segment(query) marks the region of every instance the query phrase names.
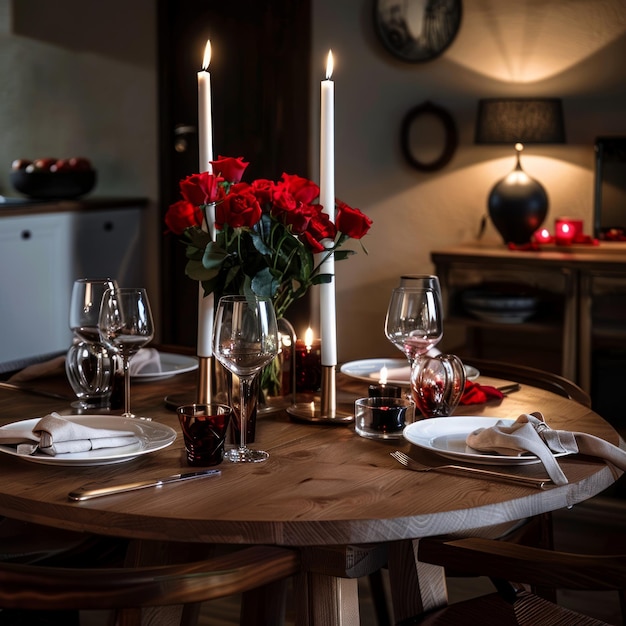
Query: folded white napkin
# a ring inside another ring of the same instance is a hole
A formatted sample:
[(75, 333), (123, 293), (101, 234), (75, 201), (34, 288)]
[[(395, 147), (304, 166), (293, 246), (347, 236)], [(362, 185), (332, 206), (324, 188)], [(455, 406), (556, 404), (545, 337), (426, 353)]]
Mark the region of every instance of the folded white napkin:
[(52, 456), (59, 454), (82, 452), (104, 448), (127, 446), (138, 442), (139, 440), (133, 431), (89, 427), (64, 419), (54, 412), (42, 418), (31, 428), (25, 425), (23, 429), (16, 428), (14, 423), (9, 430), (7, 427), (0, 427), (0, 444), (7, 445), (17, 444), (17, 454), (29, 455), (34, 454), (37, 450)]
[(568, 480), (553, 453), (579, 453), (601, 458), (626, 471), (626, 451), (596, 436), (584, 433), (550, 429), (540, 412), (520, 415), (514, 423), (509, 426), (507, 422), (499, 421), (493, 427), (476, 429), (466, 437), (466, 444), (477, 451), (490, 452), (511, 456), (521, 455), (527, 452), (534, 454), (541, 460), (553, 482), (558, 485), (568, 484)]
[(153, 348), (141, 348), (130, 360), (129, 365), (130, 375), (159, 373), (162, 371), (159, 351)]

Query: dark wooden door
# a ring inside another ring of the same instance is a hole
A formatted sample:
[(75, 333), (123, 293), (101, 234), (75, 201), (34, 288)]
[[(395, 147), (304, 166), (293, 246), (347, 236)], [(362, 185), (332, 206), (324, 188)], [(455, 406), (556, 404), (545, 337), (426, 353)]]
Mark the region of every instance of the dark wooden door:
[[(261, 177), (276, 179), (285, 171), (306, 176), (308, 172), (310, 19), (310, 0), (159, 0), (158, 21), (160, 152), (160, 209), (162, 218), (169, 205), (180, 199), (177, 182), (186, 176), (199, 171), (197, 124), (197, 73), (201, 68), (206, 40), (211, 39), (212, 55), (209, 69), (211, 74), (214, 155), (239, 156), (250, 162), (244, 180)], [(162, 238), (162, 342), (193, 347), (196, 340), (198, 284), (184, 275), (185, 259), (183, 246), (174, 235)]]

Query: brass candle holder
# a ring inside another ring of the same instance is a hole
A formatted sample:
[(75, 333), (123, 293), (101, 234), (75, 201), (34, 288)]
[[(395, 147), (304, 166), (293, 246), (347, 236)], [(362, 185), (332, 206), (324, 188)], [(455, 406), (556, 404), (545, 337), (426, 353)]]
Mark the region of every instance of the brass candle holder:
[(341, 411), (337, 409), (336, 393), (336, 366), (328, 366), (322, 365), (321, 397), (319, 401), (315, 400), (308, 402), (296, 403), (287, 408), (287, 412), (293, 417), (298, 420), (312, 423), (341, 424), (347, 424), (354, 421), (354, 416), (352, 412)]

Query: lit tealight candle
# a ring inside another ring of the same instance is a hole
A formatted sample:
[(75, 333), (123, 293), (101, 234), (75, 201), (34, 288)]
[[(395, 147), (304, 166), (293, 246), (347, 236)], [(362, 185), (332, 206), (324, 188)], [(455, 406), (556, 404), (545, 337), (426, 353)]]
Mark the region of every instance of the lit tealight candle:
[(582, 237), (583, 233), (583, 223), (582, 219), (566, 217), (560, 217), (555, 220), (555, 240), (558, 245), (570, 245), (578, 237)]
[(304, 340), (300, 339), (296, 341), (296, 391), (301, 392), (314, 392), (319, 390), (321, 385), (321, 343), (319, 339), (315, 339), (312, 328), (308, 328), (304, 336)]
[(546, 228), (542, 228), (538, 230), (533, 234), (533, 240), (537, 243), (549, 244), (553, 242), (553, 238), (548, 229)]
[(387, 384), (388, 370), (386, 366), (383, 366), (379, 373), (379, 384), (373, 384), (368, 387), (368, 395), (370, 398), (377, 397), (401, 398), (401, 388), (397, 386)]

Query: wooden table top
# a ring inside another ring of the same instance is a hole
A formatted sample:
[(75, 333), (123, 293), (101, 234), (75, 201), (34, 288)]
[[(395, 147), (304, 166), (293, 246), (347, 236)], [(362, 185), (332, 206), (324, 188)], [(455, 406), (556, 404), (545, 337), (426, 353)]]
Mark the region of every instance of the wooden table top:
[[(542, 491), (526, 487), (432, 472), (425, 474), (404, 470), (388, 453), (399, 448), (428, 461), (429, 456), (402, 439), (390, 442), (372, 441), (358, 436), (351, 426), (331, 426), (293, 422), (283, 411), (258, 418), (256, 444), (271, 453), (268, 461), (258, 464), (221, 464), (222, 476), (138, 491), (77, 503), (68, 501), (67, 492), (89, 481), (144, 479), (185, 471), (184, 447), (175, 413), (165, 407), (164, 397), (169, 394), (195, 396), (195, 372), (156, 382), (132, 384), (132, 405), (135, 412), (174, 427), (179, 435), (172, 446), (122, 464), (91, 467), (60, 467), (37, 464), (0, 453), (0, 514), (57, 527), (131, 538), (238, 544), (272, 544), (296, 546), (339, 545), (413, 539), (500, 523), (576, 504), (606, 489), (616, 478), (603, 462), (576, 456), (561, 459), (560, 464), (571, 482)], [(499, 403), (461, 408), (456, 414), (516, 417), (522, 413), (541, 409), (551, 427), (592, 433), (617, 445), (619, 437), (613, 428), (588, 408), (545, 391), (525, 385)], [(71, 413), (67, 402), (0, 388), (0, 423), (41, 416), (51, 411)], [(341, 405), (367, 394), (367, 383), (336, 375)], [(511, 467), (511, 472), (546, 476), (541, 464)], [(37, 381), (37, 387), (69, 391), (62, 381)]]

